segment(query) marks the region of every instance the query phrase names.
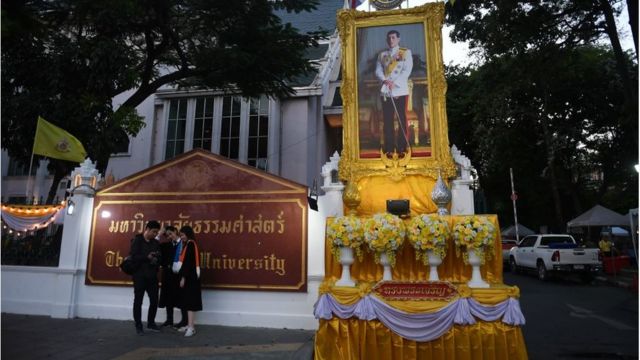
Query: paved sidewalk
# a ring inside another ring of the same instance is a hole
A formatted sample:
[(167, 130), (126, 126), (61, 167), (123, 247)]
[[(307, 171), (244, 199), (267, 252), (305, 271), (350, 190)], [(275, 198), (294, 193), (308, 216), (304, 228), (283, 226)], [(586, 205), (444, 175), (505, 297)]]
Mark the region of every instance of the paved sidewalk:
[(8, 314), (1, 313), (1, 359), (58, 359), (62, 360), (85, 359), (143, 359), (164, 360), (209, 359), (222, 360), (267, 359), (313, 359), (313, 331), (281, 329), (196, 325), (197, 333), (194, 337), (186, 338), (176, 330), (164, 328), (160, 333), (147, 332), (142, 336), (136, 335), (132, 321), (84, 319), (53, 319), (49, 317)]
[(638, 268), (628, 267), (621, 269), (618, 273), (612, 274), (608, 274), (603, 272), (599, 274), (595, 277), (596, 282), (612, 286), (624, 288), (636, 293), (638, 293)]

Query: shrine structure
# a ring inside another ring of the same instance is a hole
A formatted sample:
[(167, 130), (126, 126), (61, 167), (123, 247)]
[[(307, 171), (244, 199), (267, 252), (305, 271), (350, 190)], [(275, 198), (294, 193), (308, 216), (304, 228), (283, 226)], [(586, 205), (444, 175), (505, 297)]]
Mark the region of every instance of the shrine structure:
[[(314, 350), (316, 359), (527, 359), (527, 352), (521, 329), (525, 322), (519, 304), (519, 288), (503, 284), (501, 242), (497, 215), (477, 215), (469, 205), (467, 176), (461, 176), (470, 166), (468, 161), (453, 161), (460, 152), (450, 149), (445, 106), (446, 84), (443, 67), (441, 34), (444, 15), (444, 3), (431, 3), (411, 9), (370, 12), (343, 10), (338, 13), (338, 27), (342, 43), (343, 151), (336, 167), (345, 186), (339, 211), (326, 222), (324, 279), (319, 288), (314, 314), (319, 321)], [(403, 56), (411, 53), (413, 68), (408, 79), (410, 89), (406, 106), (395, 110), (395, 135), (404, 134), (408, 148), (397, 146), (392, 153), (384, 149), (383, 122), (384, 83), (376, 79), (376, 64), (385, 48), (385, 38), (395, 31), (401, 40), (399, 52), (392, 56), (390, 63), (408, 61)], [(453, 201), (449, 187), (454, 187)]]

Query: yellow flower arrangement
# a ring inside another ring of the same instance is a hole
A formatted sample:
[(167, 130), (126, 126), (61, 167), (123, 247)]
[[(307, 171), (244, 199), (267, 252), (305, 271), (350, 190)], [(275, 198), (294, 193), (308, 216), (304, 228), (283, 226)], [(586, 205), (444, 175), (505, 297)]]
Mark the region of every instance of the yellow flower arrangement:
[(350, 247), (354, 249), (359, 260), (362, 260), (362, 251), (361, 246), (363, 242), (363, 228), (361, 220), (358, 217), (349, 215), (350, 216), (340, 216), (328, 219), (327, 223), (326, 236), (330, 244), (331, 251), (338, 262), (340, 258), (340, 247)]
[(422, 259), (423, 264), (428, 265), (428, 255), (427, 253), (430, 249), (442, 259), (446, 256), (446, 239), (450, 236), (450, 231), (448, 223), (445, 219), (438, 215), (430, 215), (424, 214), (412, 218), (408, 232), (408, 237), (415, 250), (416, 256), (416, 260)]
[(474, 250), (479, 253), (483, 264), (485, 263), (485, 257), (491, 257), (494, 244), (495, 234), (495, 227), (491, 221), (485, 216), (466, 216), (462, 221), (457, 221), (453, 228), (453, 236), (456, 247), (456, 255), (459, 256), (462, 249), (465, 263), (468, 263), (468, 250)]
[(385, 252), (389, 259), (391, 266), (395, 266), (396, 259), (394, 254), (403, 243), (406, 235), (404, 223), (398, 216), (387, 213), (379, 213), (368, 219), (364, 223), (364, 235), (365, 241), (368, 245), (369, 249), (375, 253), (375, 262), (379, 263), (380, 257), (380, 253)]

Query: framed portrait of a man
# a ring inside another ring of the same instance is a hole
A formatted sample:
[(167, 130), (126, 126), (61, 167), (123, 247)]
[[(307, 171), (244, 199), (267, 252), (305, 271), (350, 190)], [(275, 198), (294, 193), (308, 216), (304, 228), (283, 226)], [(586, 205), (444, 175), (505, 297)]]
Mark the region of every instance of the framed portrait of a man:
[(443, 171), (447, 174), (455, 171), (449, 148), (445, 102), (446, 83), (444, 77), (441, 32), (445, 6), (440, 3), (431, 3), (411, 9), (370, 12), (361, 12), (353, 10), (342, 10), (338, 16), (338, 26), (343, 44), (343, 82), (341, 92), (343, 100), (343, 139), (344, 149), (341, 161), (341, 178), (359, 178), (370, 175), (383, 175), (392, 171), (394, 177), (406, 174), (426, 174), (434, 176)]

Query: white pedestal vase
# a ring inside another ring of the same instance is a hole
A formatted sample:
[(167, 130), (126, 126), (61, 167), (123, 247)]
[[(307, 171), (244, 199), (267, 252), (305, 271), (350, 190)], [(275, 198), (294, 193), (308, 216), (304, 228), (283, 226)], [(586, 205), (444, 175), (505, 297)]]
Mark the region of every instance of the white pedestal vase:
[(392, 275), (391, 267), (389, 259), (386, 253), (387, 252), (381, 252), (379, 257), (380, 259), (380, 263), (383, 267), (384, 271), (383, 273), (383, 277), (382, 281), (389, 281), (393, 280)]
[(430, 265), (429, 281), (439, 281), (439, 277), (438, 273), (437, 268), (442, 262), (442, 260), (438, 254), (437, 254), (432, 250), (428, 250), (427, 252), (429, 267)]
[(337, 281), (335, 285), (338, 286), (355, 287), (355, 282), (351, 279), (350, 272), (350, 267), (354, 262), (353, 249), (350, 247), (344, 247), (343, 245), (340, 249), (340, 263), (342, 266), (342, 271), (341, 278)]
[(472, 275), (471, 280), (466, 284), (471, 288), (487, 288), (491, 286), (482, 279), (480, 268), (482, 261), (481, 257), (482, 253), (476, 250), (472, 249), (467, 249), (468, 258), (468, 262), (472, 267)]

